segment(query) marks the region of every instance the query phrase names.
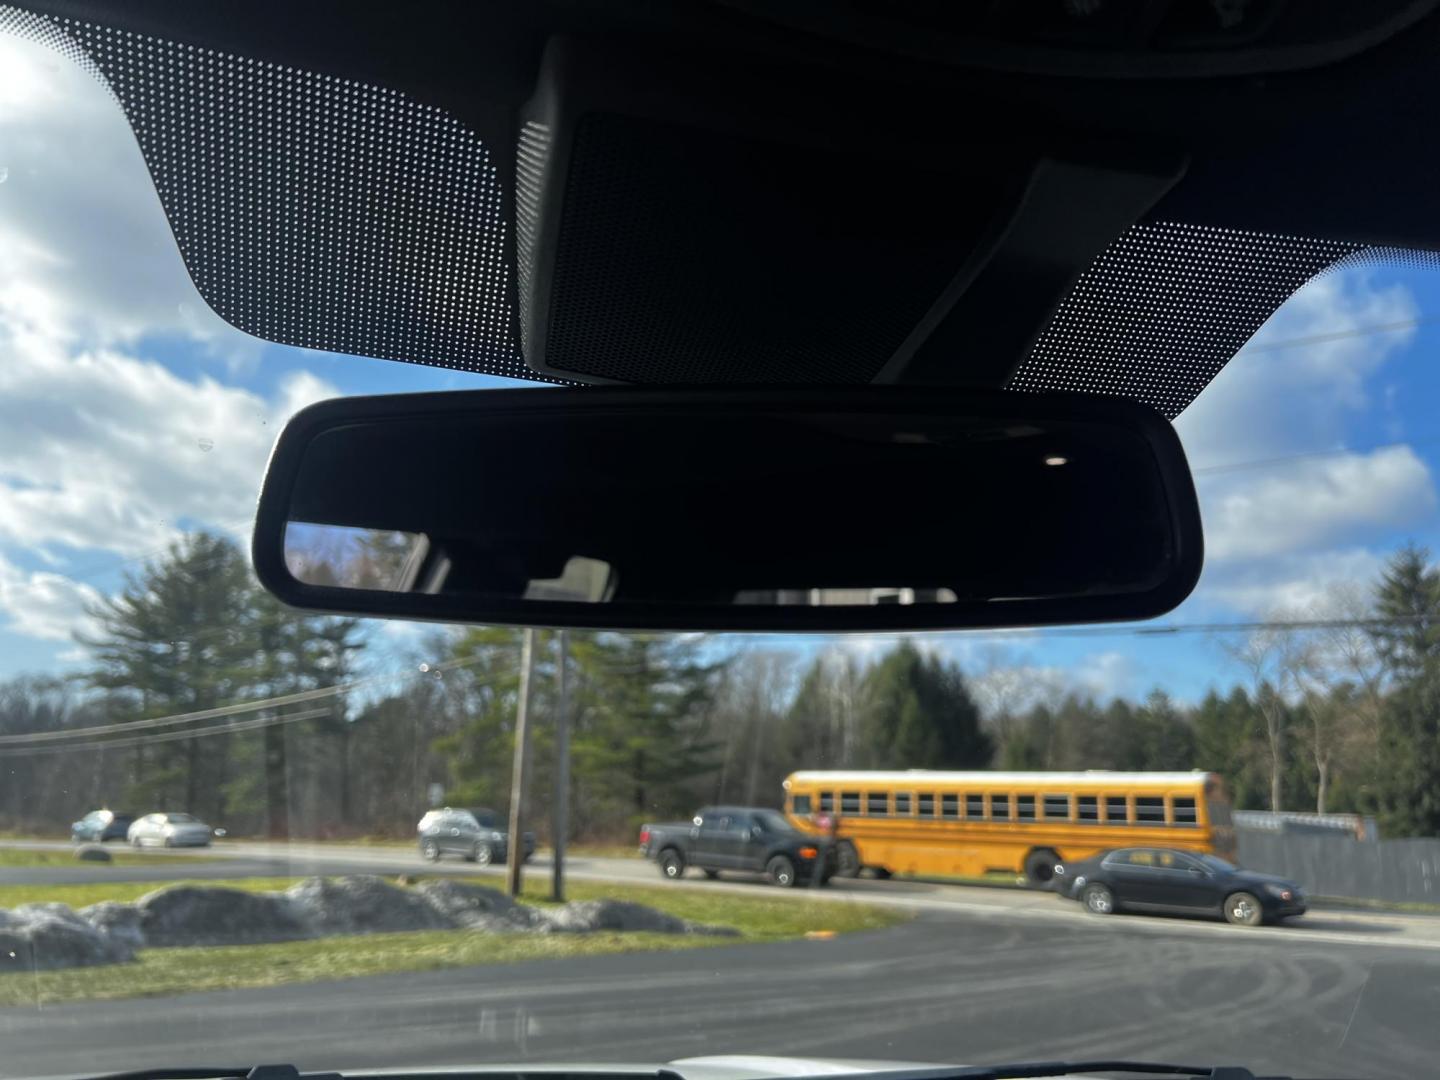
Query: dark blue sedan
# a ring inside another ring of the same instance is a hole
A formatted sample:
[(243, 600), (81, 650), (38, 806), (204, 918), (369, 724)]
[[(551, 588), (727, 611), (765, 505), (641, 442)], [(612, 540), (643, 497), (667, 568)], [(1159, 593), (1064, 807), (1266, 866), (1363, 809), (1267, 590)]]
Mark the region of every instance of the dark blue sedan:
[(91, 843), (115, 840), (123, 841), (127, 839), (128, 829), (135, 819), (134, 815), (114, 812), (106, 808), (90, 812), (72, 825), (72, 841), (78, 843)]
[(1302, 887), (1284, 878), (1242, 869), (1217, 856), (1164, 848), (1129, 848), (1107, 851), (1091, 859), (1056, 867), (1053, 886), (1063, 897), (1080, 902), (1091, 912), (1101, 916), (1123, 911), (1218, 915), (1235, 924), (1256, 925), (1302, 914), (1308, 909)]

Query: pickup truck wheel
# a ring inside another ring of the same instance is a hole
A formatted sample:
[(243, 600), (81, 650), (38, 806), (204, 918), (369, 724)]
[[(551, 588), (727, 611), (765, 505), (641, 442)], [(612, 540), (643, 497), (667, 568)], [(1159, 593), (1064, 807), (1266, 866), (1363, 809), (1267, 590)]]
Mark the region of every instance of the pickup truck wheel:
[(658, 861), (663, 876), (670, 880), (677, 880), (683, 877), (686, 867), (685, 861), (681, 853), (674, 849), (668, 849), (661, 853)]
[(796, 876), (794, 864), (786, 855), (776, 855), (769, 860), (766, 866), (766, 873), (771, 882), (777, 886), (786, 888), (794, 886), (796, 882)]
[(707, 869), (703, 871), (706, 878), (710, 880), (715, 880), (719, 878), (719, 872), (711, 869)]

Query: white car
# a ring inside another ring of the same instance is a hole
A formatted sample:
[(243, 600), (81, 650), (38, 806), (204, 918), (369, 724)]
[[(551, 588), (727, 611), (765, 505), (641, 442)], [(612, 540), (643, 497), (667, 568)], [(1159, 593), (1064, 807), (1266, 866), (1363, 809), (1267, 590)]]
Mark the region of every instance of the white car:
[(209, 846), (212, 841), (212, 828), (188, 813), (151, 813), (138, 819), (128, 828), (127, 839), (133, 847), (152, 846), (175, 847), (182, 846)]

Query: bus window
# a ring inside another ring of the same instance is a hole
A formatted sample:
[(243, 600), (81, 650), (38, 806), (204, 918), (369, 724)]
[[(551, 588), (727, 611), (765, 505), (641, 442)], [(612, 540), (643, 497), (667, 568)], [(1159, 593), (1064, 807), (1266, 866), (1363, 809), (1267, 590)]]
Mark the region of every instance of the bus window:
[(1010, 819), (1010, 795), (995, 794), (990, 796), (991, 808), (991, 819), (1007, 821)]
[(1178, 826), (1194, 826), (1198, 824), (1195, 798), (1189, 797), (1177, 797), (1172, 798), (1173, 813), (1172, 817), (1173, 823)]
[(1136, 823), (1141, 824), (1163, 824), (1165, 820), (1164, 798), (1156, 796), (1136, 796), (1135, 801)]
[(935, 797), (933, 793), (923, 793), (918, 795), (918, 813), (921, 818), (932, 818), (934, 815), (935, 807), (934, 803)]
[(1096, 796), (1090, 795), (1077, 796), (1077, 819), (1083, 823), (1098, 823), (1098, 800)]
[(879, 792), (869, 792), (866, 799), (866, 813), (870, 816), (888, 816), (889, 793)]
[(1023, 821), (1033, 821), (1035, 817), (1035, 795), (1016, 795), (1016, 819)]
[(796, 815), (807, 815), (811, 813), (811, 796), (807, 794), (797, 794), (792, 797), (792, 813)]
[(1045, 794), (1043, 798), (1043, 811), (1046, 819), (1068, 819), (1070, 815), (1070, 796), (1061, 794)]
[(834, 808), (834, 800), (833, 793), (829, 792), (824, 792), (819, 794), (819, 807), (821, 811), (826, 811), (833, 812)]
[(860, 810), (860, 794), (857, 792), (841, 792), (841, 810), (842, 814), (859, 814)]
[(967, 794), (966, 799), (966, 818), (972, 820), (983, 820), (985, 816), (984, 805), (984, 796), (980, 794)]
[(1106, 796), (1106, 823), (1119, 825), (1128, 824), (1129, 820), (1126, 796), (1120, 795)]
[(942, 794), (942, 812), (944, 817), (949, 818), (959, 818), (959, 800), (957, 794)]
[(895, 803), (895, 814), (898, 816), (909, 816), (911, 813), (911, 794), (908, 792), (897, 792), (894, 797)]

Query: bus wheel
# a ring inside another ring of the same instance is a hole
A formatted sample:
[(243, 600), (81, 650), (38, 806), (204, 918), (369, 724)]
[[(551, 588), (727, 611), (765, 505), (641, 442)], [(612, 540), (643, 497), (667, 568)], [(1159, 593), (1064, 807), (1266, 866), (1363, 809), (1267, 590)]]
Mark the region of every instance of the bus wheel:
[(860, 861), (854, 845), (848, 841), (840, 841), (836, 849), (836, 867), (834, 875), (839, 877), (848, 878), (857, 877), (860, 871)]
[(891, 878), (892, 872), (887, 868), (879, 866), (875, 866), (870, 868), (874, 878), (878, 880), (887, 880)]
[(1056, 853), (1048, 849), (1035, 849), (1028, 854), (1024, 863), (1024, 874), (1027, 884), (1033, 888), (1044, 888), (1049, 887), (1054, 878), (1057, 865), (1061, 861)]

